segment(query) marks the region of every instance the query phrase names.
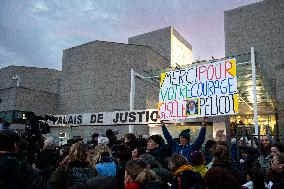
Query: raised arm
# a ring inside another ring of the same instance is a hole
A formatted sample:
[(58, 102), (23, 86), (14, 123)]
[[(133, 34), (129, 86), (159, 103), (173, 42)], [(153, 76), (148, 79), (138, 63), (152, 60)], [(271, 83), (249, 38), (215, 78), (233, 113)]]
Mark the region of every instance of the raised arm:
[(206, 133), (206, 127), (208, 123), (207, 122), (208, 118), (206, 117), (204, 117), (202, 125), (198, 136), (193, 144), (193, 149), (196, 151), (198, 151), (201, 147), (204, 142)]
[(168, 145), (169, 145), (173, 148), (174, 148), (176, 144), (175, 140), (174, 140), (166, 127), (164, 122), (162, 121), (161, 120), (161, 125), (163, 133), (164, 136), (167, 141)]

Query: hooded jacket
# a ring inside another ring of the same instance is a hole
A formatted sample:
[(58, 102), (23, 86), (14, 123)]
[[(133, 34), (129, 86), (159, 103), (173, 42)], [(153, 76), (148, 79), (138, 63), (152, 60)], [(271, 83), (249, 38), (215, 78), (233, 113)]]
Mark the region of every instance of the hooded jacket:
[(166, 144), (164, 144), (155, 149), (151, 150), (150, 150), (149, 154), (153, 156), (162, 166), (162, 167), (166, 168), (168, 167), (167, 163), (166, 158), (171, 156), (172, 154), (172, 150), (170, 146)]
[(109, 176), (114, 177), (116, 174), (116, 165), (114, 161), (111, 157), (105, 157), (101, 159), (95, 166), (97, 171), (99, 175), (105, 176)]

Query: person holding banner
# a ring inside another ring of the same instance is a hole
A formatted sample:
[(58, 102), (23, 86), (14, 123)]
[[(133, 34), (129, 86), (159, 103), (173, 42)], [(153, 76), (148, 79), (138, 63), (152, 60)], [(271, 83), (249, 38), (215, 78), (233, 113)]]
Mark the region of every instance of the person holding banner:
[(174, 153), (176, 153), (184, 155), (187, 159), (190, 164), (191, 164), (191, 154), (192, 152), (200, 150), (201, 147), (205, 139), (206, 131), (207, 119), (209, 118), (205, 117), (204, 117), (201, 129), (198, 136), (193, 144), (190, 144), (190, 130), (188, 129), (182, 131), (179, 136), (179, 142), (175, 141), (169, 132), (164, 122), (162, 121), (161, 120), (161, 125), (163, 133), (164, 136), (167, 141), (168, 145), (170, 145)]

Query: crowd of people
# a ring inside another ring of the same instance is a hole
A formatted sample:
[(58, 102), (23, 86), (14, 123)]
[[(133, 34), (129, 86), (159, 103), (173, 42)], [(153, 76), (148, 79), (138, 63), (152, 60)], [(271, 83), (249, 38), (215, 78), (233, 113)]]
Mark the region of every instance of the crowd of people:
[(255, 146), (244, 145), (240, 146), (240, 159), (232, 158), (233, 145), (231, 149), (225, 141), (205, 140), (207, 120), (205, 117), (196, 141), (191, 141), (189, 129), (184, 130), (179, 134), (179, 138), (173, 138), (165, 123), (161, 122), (161, 128), (163, 135), (153, 135), (147, 138), (139, 137), (131, 133), (125, 134), (124, 139), (118, 139), (113, 131), (109, 129), (104, 133), (96, 133), (92, 135), (92, 139), (86, 143), (79, 140), (75, 140), (63, 146), (59, 146), (58, 140), (52, 137), (46, 138), (43, 143), (41, 150), (34, 154), (32, 161), (28, 161), (26, 150), (29, 144), (13, 131), (6, 129), (0, 131), (0, 189), (21, 188), (37, 188), (64, 189), (68, 188), (77, 189), (206, 189), (221, 189), (225, 188), (236, 189), (284, 189), (284, 157), (282, 144), (274, 144), (272, 137), (263, 137), (260, 144)]

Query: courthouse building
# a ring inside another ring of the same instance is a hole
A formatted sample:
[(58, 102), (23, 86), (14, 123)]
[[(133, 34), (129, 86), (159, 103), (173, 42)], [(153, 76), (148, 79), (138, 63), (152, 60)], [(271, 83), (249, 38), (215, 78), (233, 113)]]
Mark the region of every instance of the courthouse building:
[[(181, 65), (192, 63), (192, 47), (172, 26), (161, 29), (129, 38), (128, 44), (103, 41), (94, 41), (67, 49), (63, 51), (62, 71), (38, 68), (32, 68), (17, 66), (11, 66), (1, 69), (0, 97), (1, 101), (0, 108), (0, 115), (10, 122), (21, 118), (21, 113), (27, 111), (32, 111), (39, 115), (51, 114), (58, 115), (104, 112), (112, 112), (117, 110), (124, 111), (129, 111), (130, 95), (131, 69), (139, 73), (152, 70), (163, 69), (171, 66), (171, 62)], [(153, 87), (146, 82), (142, 81), (136, 79), (136, 92), (134, 110), (144, 110), (147, 108), (157, 109), (158, 95), (158, 85)], [(89, 137), (94, 132), (105, 132), (106, 129), (111, 128), (117, 129), (122, 133), (128, 133), (128, 126), (122, 125), (118, 127), (105, 126), (95, 127), (59, 127), (53, 126), (52, 133), (65, 133), (68, 135), (79, 135), (83, 137)], [(134, 133), (148, 135), (150, 128), (146, 125), (134, 126)], [(13, 125), (15, 129), (18, 125)]]
[[(283, 82), (284, 76), (284, 0), (265, 0), (260, 2), (226, 11), (224, 15), (225, 41), (225, 50), (226, 56), (233, 56), (250, 52), (251, 47), (255, 47), (255, 57), (257, 68), (267, 89), (264, 93), (273, 97), (275, 101), (275, 108), (273, 111), (277, 114), (280, 133), (283, 137), (284, 131), (284, 86)], [(270, 107), (267, 107), (262, 110), (262, 115), (260, 119), (266, 124), (269, 124), (269, 121), (272, 116)], [(258, 102), (261, 107), (262, 98), (258, 95)], [(253, 106), (251, 99), (247, 99), (247, 103)], [(243, 97), (249, 96), (251, 94), (243, 92)], [(251, 120), (252, 115), (246, 117)], [(244, 121), (247, 118), (243, 118)], [(265, 98), (266, 95), (262, 96)]]
[[(128, 44), (103, 41), (94, 41), (64, 50), (61, 71), (51, 69), (33, 68), (18, 66), (11, 66), (0, 69), (0, 116), (14, 123), (20, 123), (22, 112), (32, 111), (39, 115), (51, 114), (59, 115), (123, 111), (128, 111), (130, 107), (131, 69), (146, 76), (157, 76), (167, 68), (192, 64), (192, 47), (172, 26), (128, 38)], [(284, 71), (283, 54), (284, 34), (283, 30), (284, 22), (284, 0), (267, 0), (231, 10), (224, 12), (225, 39), (225, 56), (236, 57), (238, 62), (250, 62), (250, 48), (255, 47), (257, 71), (257, 93), (259, 109), (259, 124), (262, 128), (262, 133), (266, 125), (274, 126), (278, 120), (281, 135), (283, 134), (284, 116), (284, 103), (283, 99), (284, 91)], [(249, 125), (253, 124), (253, 101), (251, 79), (251, 65), (250, 68), (239, 66), (238, 77), (239, 105), (241, 110), (238, 115), (230, 117), (230, 121), (237, 121)], [(151, 77), (149, 82), (136, 78), (134, 110), (157, 109), (159, 85), (154, 83), (159, 79)], [(102, 133), (109, 128), (119, 130), (121, 138), (129, 130), (128, 125), (120, 125), (114, 126), (110, 125), (69, 127), (67, 123), (66, 126), (52, 126), (52, 135), (68, 138), (75, 136), (81, 136), (87, 139), (95, 132)], [(134, 126), (134, 133), (144, 135), (161, 133), (161, 128), (151, 125), (143, 124)], [(211, 130), (225, 130), (224, 118), (213, 117), (213, 127), (208, 127), (207, 138), (215, 136)], [(184, 128), (194, 124), (181, 123), (168, 128), (176, 136)], [(193, 139), (199, 128), (192, 126)], [(12, 128), (19, 128), (19, 124), (13, 124)]]

